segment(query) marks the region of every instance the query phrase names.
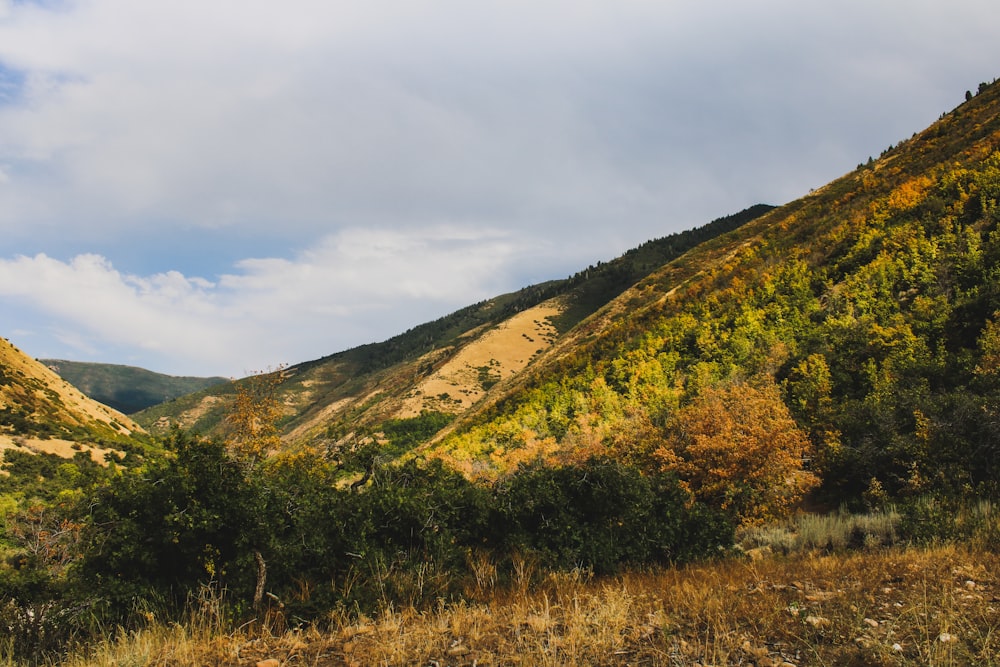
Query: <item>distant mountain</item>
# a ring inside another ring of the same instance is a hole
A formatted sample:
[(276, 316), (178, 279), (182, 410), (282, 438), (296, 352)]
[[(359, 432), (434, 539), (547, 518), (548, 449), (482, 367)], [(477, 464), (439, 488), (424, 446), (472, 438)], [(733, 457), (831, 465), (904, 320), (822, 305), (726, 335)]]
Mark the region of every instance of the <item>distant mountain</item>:
[(141, 427), (125, 415), (89, 398), (40, 362), (27, 356), (5, 339), (0, 339), (0, 450), (12, 448), (47, 452), (69, 457), (78, 451), (90, 451), (95, 458), (102, 459), (106, 450), (127, 450), (143, 444), (145, 436)]
[(131, 366), (49, 359), (40, 361), (91, 398), (126, 414), (131, 414), (175, 398), (196, 392), (211, 386), (229, 382), (229, 378), (217, 377), (183, 377), (166, 375)]

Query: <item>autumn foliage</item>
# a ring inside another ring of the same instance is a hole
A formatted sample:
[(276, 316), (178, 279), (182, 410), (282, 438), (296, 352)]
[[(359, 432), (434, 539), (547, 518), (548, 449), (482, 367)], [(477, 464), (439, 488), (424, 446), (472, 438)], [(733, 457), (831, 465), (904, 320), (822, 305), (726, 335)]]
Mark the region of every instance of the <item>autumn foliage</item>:
[(733, 382), (706, 388), (693, 401), (676, 412), (667, 427), (667, 441), (653, 453), (665, 470), (676, 472), (698, 500), (726, 511), (745, 524), (757, 524), (769, 519), (784, 517), (819, 480), (812, 472), (802, 469), (810, 450), (809, 440), (793, 419), (773, 382), (755, 385)]
[(284, 366), (272, 371), (255, 373), (235, 383), (235, 397), (226, 419), (229, 428), (226, 441), (233, 455), (246, 465), (255, 466), (280, 446), (280, 435), (278, 422), (283, 413), (276, 393), (285, 378)]

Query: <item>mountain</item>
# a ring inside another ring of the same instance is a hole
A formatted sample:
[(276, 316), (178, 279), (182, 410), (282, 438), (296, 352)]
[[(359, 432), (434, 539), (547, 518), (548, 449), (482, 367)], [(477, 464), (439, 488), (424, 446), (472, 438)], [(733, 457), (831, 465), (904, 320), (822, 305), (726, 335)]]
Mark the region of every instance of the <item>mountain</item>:
[[(696, 469), (740, 477), (751, 473), (726, 468), (746, 443), (807, 442), (790, 448), (805, 466), (800, 479), (821, 482), (817, 497), (835, 503), (922, 494), (935, 489), (994, 493), (1000, 469), (1000, 85), (987, 85), (935, 123), (827, 185), (779, 208), (756, 207), (696, 230), (658, 240), (572, 276), (479, 303), (386, 341), (282, 369), (275, 398), (284, 413), (279, 423), (285, 447), (316, 446), (338, 457), (373, 445), (384, 459), (412, 453), (442, 459), (468, 476), (496, 478), (529, 461), (571, 462), (601, 453), (644, 467), (690, 473)], [(177, 424), (205, 433), (216, 432), (235, 388), (227, 384), (145, 410), (135, 418), (155, 431)], [(728, 503), (703, 487), (695, 495), (717, 505)], [(696, 455), (717, 457), (698, 468), (689, 458)]]
[(199, 391), (210, 386), (228, 382), (229, 378), (217, 377), (184, 377), (161, 374), (132, 366), (49, 359), (42, 359), (41, 362), (88, 396), (125, 414), (131, 414), (169, 400)]
[[(438, 415), (432, 421), (466, 412), (500, 381), (522, 372), (538, 354), (644, 276), (703, 242), (737, 228), (774, 207), (758, 205), (692, 230), (649, 241), (613, 260), (592, 265), (570, 277), (535, 285), (463, 308), (450, 315), (415, 327), (386, 341), (362, 346), (283, 369), (284, 381), (277, 391), (286, 415), (282, 423), (285, 439), (291, 446), (339, 439), (350, 433), (378, 432), (387, 420), (419, 420), (421, 413)], [(175, 425), (205, 433), (217, 433), (236, 389), (233, 385), (219, 385), (141, 411), (133, 417), (154, 433), (163, 433)]]
[(0, 450), (18, 449), (52, 453), (70, 457), (77, 451), (88, 451), (95, 459), (103, 460), (108, 450), (128, 450), (141, 443), (144, 432), (132, 419), (86, 396), (42, 363), (27, 356), (5, 339), (0, 339)]
[[(920, 494), (935, 490), (995, 493), (1000, 465), (1000, 85), (993, 83), (924, 130), (820, 189), (702, 244), (650, 273), (550, 346), (530, 366), (421, 449), (471, 475), (497, 476), (533, 459), (564, 461), (599, 453), (683, 471), (687, 455), (710, 442), (718, 444), (716, 467), (731, 458), (719, 441), (735, 421), (733, 443), (760, 425), (763, 416), (787, 410), (810, 443), (809, 467), (823, 480), (819, 495), (833, 503)], [(755, 397), (779, 396), (782, 405), (759, 403), (768, 410), (752, 418), (746, 414)]]

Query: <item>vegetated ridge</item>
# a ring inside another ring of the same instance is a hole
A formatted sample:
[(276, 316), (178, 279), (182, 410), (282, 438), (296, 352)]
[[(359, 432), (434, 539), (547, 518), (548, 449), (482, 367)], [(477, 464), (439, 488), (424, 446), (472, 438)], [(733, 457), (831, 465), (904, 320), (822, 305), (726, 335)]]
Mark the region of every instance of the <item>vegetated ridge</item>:
[(38, 360), (89, 397), (125, 414), (131, 414), (172, 399), (199, 391), (210, 386), (228, 382), (230, 378), (218, 377), (187, 377), (167, 375), (132, 366), (51, 359)]

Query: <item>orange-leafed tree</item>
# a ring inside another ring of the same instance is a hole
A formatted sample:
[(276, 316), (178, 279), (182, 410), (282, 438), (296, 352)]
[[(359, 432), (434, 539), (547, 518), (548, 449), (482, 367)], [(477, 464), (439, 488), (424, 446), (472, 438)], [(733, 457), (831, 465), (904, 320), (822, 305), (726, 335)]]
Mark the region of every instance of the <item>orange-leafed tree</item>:
[(655, 455), (664, 469), (676, 472), (697, 499), (728, 512), (743, 525), (750, 525), (785, 516), (819, 480), (815, 475), (804, 468), (810, 449), (809, 439), (792, 418), (773, 380), (767, 379), (753, 383), (735, 382), (704, 388), (693, 401), (677, 411), (667, 425), (665, 444), (656, 450)]

